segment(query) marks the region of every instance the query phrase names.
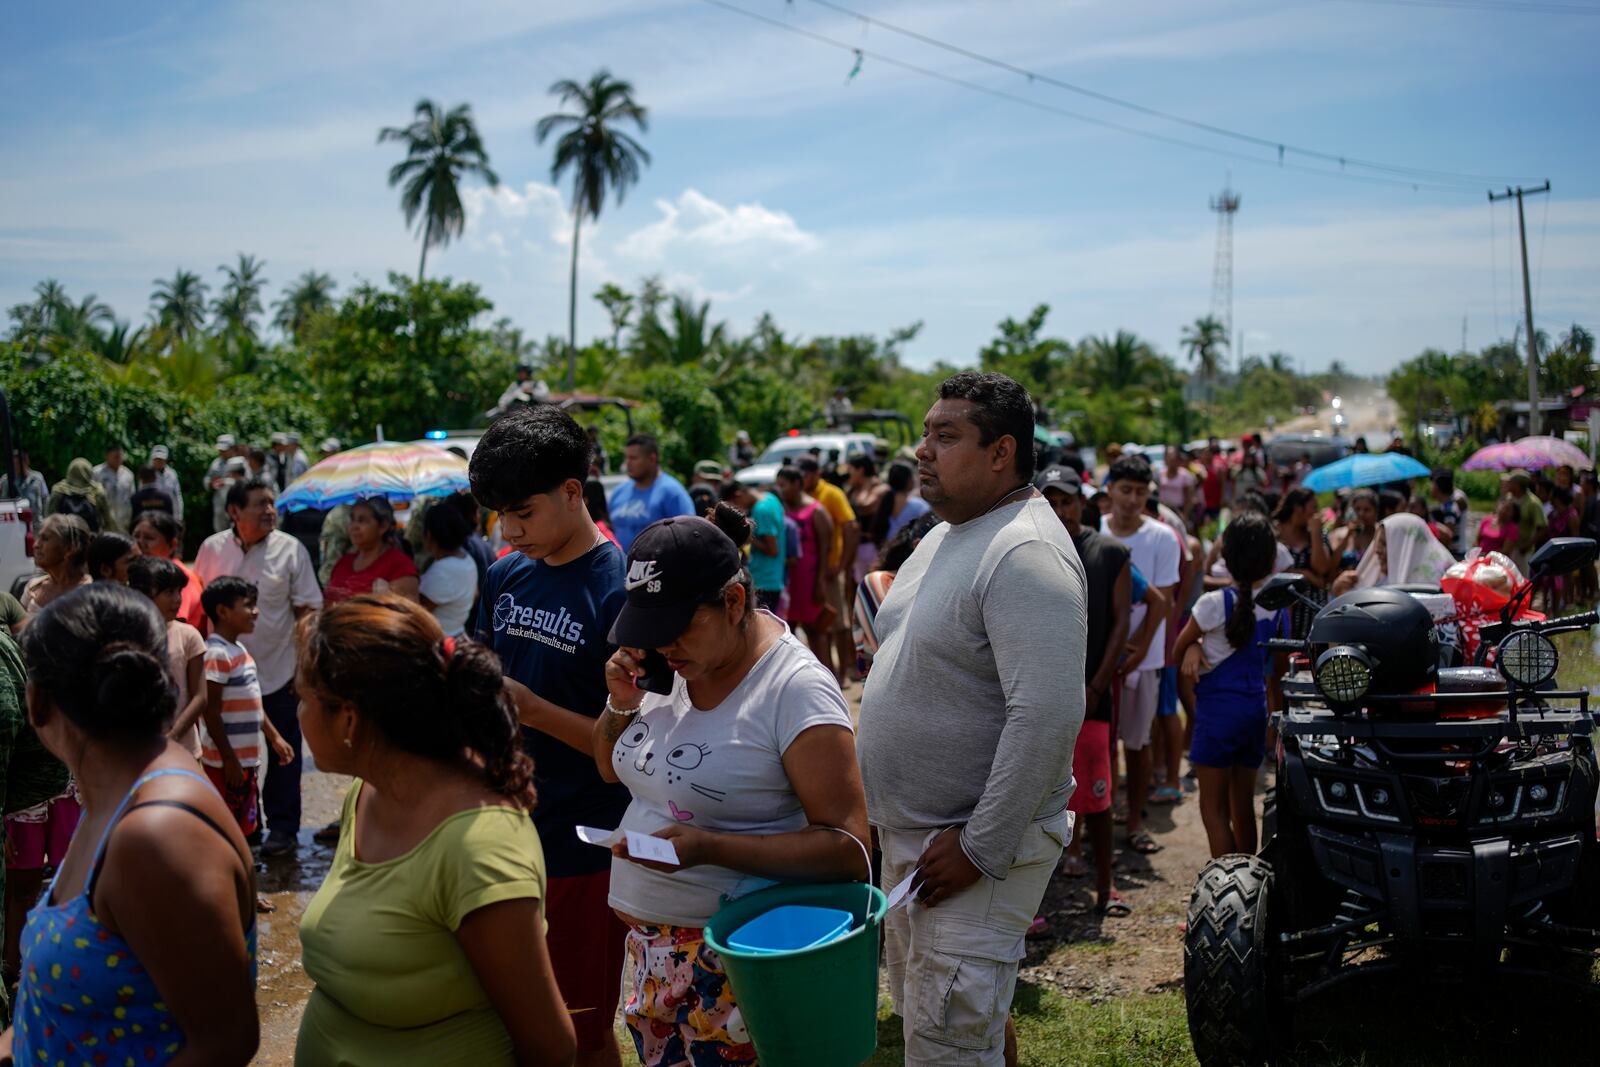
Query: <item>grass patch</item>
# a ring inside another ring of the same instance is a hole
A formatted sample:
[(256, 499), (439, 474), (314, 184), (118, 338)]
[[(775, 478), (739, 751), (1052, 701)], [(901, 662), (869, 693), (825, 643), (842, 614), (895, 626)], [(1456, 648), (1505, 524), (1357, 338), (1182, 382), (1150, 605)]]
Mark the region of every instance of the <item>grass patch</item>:
[[(1436, 985), (1392, 979), (1357, 983), (1316, 999), (1298, 1012), (1296, 1046), (1278, 1061), (1291, 1067), (1474, 1067), (1486, 1063), (1594, 1063), (1592, 1028), (1584, 1024), (1600, 1005), (1600, 996), (1545, 983), (1502, 978), (1459, 985)], [(1182, 990), (1114, 998), (1099, 1003), (1068, 998), (1046, 988), (1019, 981), (1013, 1008), (1022, 1067), (1190, 1067), (1197, 1064), (1190, 1042)], [(884, 1008), (880, 1013), (877, 1050), (864, 1067), (903, 1067), (902, 1020)], [(624, 1064), (637, 1064), (626, 1030), (619, 1027)]]
[(1048, 958), (1048, 963), (1057, 964), (1071, 962), (1083, 956), (1099, 960), (1132, 958), (1140, 953), (1140, 945), (1106, 939), (1076, 941), (1065, 943), (1057, 947)]
[[(1182, 993), (1178, 991), (1120, 998), (1098, 1004), (1069, 999), (1041, 987), (1018, 982), (1013, 1009), (1019, 1040), (1020, 1063), (1026, 1067), (1070, 1067), (1092, 1064), (1098, 1067), (1159, 1067), (1195, 1064), (1189, 1041)], [(877, 1052), (867, 1062), (868, 1067), (899, 1067), (904, 1061), (901, 1018), (884, 1013), (880, 1021)]]

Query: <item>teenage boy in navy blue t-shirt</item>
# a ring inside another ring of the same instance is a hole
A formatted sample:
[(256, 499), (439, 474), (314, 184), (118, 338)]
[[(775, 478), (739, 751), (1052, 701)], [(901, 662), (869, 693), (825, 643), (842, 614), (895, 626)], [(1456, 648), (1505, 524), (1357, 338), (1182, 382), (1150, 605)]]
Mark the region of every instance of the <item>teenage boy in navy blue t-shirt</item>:
[(608, 905), (611, 852), (579, 842), (574, 826), (617, 827), (630, 800), (626, 788), (601, 780), (592, 752), (592, 729), (607, 700), (604, 666), (615, 650), (607, 638), (625, 599), (625, 558), (591, 521), (582, 491), (590, 470), (591, 445), (583, 429), (566, 414), (550, 406), (518, 407), (493, 423), (474, 450), (468, 471), (477, 502), (500, 513), (500, 532), (515, 551), (490, 567), (480, 594), (478, 631), (502, 659), (523, 726), (524, 746), (534, 760), (538, 801), (533, 815), (546, 859), (548, 944), (557, 981), (578, 1034), (578, 1065), (619, 1065), (621, 1057), (612, 1027), (618, 1002), (626, 929)]

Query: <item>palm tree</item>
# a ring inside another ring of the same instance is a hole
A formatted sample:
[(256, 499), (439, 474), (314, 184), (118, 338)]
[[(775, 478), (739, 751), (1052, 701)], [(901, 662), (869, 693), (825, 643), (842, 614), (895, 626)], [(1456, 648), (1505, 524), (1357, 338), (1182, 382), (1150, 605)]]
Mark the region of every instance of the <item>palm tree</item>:
[(118, 364), (127, 364), (136, 358), (146, 339), (146, 328), (141, 326), (130, 330), (130, 324), (125, 322), (115, 322), (103, 333), (98, 333), (93, 341), (94, 350), (108, 362)]
[(212, 310), (222, 327), (229, 332), (255, 337), (256, 331), (254, 317), (263, 311), (261, 292), (267, 282), (261, 275), (265, 264), (254, 256), (238, 253), (236, 266), (230, 267), (225, 265), (218, 268), (226, 277)]
[(37, 284), (34, 290), (37, 296), (36, 307), (52, 310), (69, 302), (64, 287), (57, 279), (49, 278)]
[(1185, 328), (1181, 337), (1181, 342), (1194, 362), (1201, 377), (1209, 382), (1215, 378), (1221, 365), (1219, 349), (1228, 346), (1229, 340), (1221, 323), (1210, 315), (1198, 319), (1191, 325)]
[(312, 270), (305, 271), (274, 305), (276, 312), (273, 324), (287, 336), (299, 341), (301, 333), (314, 315), (332, 307), (332, 295), (337, 283), (329, 275)]
[(38, 361), (40, 346), (54, 340), (75, 348), (94, 348), (101, 338), (99, 327), (113, 323), (112, 309), (92, 294), (75, 304), (68, 296), (63, 286), (55, 279), (47, 279), (35, 286), (36, 299), (32, 303), (15, 305), (7, 312), (13, 323), (10, 339), (29, 348), (31, 360)]
[(1180, 339), (1190, 358), (1196, 365), (1196, 370), (1206, 389), (1208, 420), (1209, 425), (1212, 403), (1212, 391), (1221, 363), (1219, 349), (1229, 344), (1227, 332), (1222, 323), (1208, 314), (1196, 320), (1191, 326), (1185, 327)]
[(710, 301), (696, 302), (691, 294), (682, 293), (672, 296), (665, 323), (654, 317), (641, 324), (639, 343), (643, 360), (650, 364), (703, 365), (716, 372), (730, 368), (720, 366), (720, 358), (727, 336), (726, 323), (710, 321)]
[(42, 298), (43, 312), (41, 319), (46, 335), (58, 338), (73, 346), (81, 347), (91, 345), (99, 336), (98, 326), (113, 322), (113, 311), (92, 293), (76, 304), (62, 293), (47, 302)]
[(634, 297), (613, 283), (608, 282), (594, 294), (594, 298), (605, 307), (611, 322), (613, 332), (612, 347), (613, 354), (620, 355), (620, 335), (629, 323), (634, 307)]
[(463, 175), (476, 174), (492, 188), (498, 187), (499, 178), (489, 165), (489, 159), (472, 118), (470, 105), (462, 104), (443, 114), (431, 100), (423, 99), (416, 104), (413, 123), (406, 128), (387, 127), (379, 131), (378, 142), (397, 141), (406, 145), (407, 157), (390, 169), (388, 181), (391, 188), (404, 183), (401, 204), (409, 228), (421, 213), (422, 248), (417, 281), (422, 282), (428, 247), (445, 245), (464, 231), (465, 215), (458, 189)]
[(63, 286), (54, 278), (44, 280), (35, 286), (36, 299), (30, 303), (13, 305), (7, 312), (12, 322), (11, 339), (20, 344), (26, 344), (36, 353), (38, 345), (54, 334), (62, 310), (69, 302)]
[(173, 342), (181, 342), (190, 338), (202, 328), (205, 320), (205, 295), (208, 288), (196, 273), (179, 269), (171, 280), (156, 279), (151, 301), (157, 327)]
[(549, 91), (564, 104), (574, 104), (574, 111), (548, 114), (535, 125), (536, 140), (542, 145), (554, 131), (563, 130), (557, 141), (551, 171), (553, 181), (559, 182), (566, 171), (573, 170), (574, 188), (572, 207), (574, 216), (569, 303), (568, 391), (574, 387), (576, 371), (576, 300), (580, 226), (585, 216), (598, 220), (609, 188), (620, 205), (628, 188), (639, 180), (643, 166), (650, 164), (650, 154), (619, 126), (632, 121), (641, 133), (648, 130), (648, 111), (634, 101), (632, 83), (613, 79), (608, 70), (600, 69), (585, 86), (567, 78), (556, 82)]
[(1083, 352), (1088, 362), (1095, 387), (1120, 391), (1137, 386), (1153, 389), (1159, 387), (1167, 377), (1161, 359), (1150, 345), (1129, 331), (1120, 330), (1113, 336), (1091, 337), (1085, 342)]
[(108, 378), (126, 384), (155, 386), (203, 399), (211, 396), (225, 374), (211, 350), (216, 347), (205, 338), (196, 341), (176, 343), (164, 354), (145, 348), (137, 349), (125, 362), (104, 364), (103, 370)]
[(531, 338), (525, 338), (522, 329), (515, 327), (510, 317), (501, 317), (493, 323), (490, 332), (493, 345), (509, 358), (513, 365), (534, 364), (538, 353), (538, 342)]

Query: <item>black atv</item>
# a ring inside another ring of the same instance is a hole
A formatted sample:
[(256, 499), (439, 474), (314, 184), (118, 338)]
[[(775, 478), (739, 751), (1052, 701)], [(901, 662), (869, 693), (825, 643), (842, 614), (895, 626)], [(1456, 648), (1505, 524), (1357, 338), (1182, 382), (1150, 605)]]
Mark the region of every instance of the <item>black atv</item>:
[[(1277, 715), (1276, 787), (1267, 800), (1260, 855), (1225, 855), (1204, 867), (1191, 894), (1184, 957), (1186, 1006), (1194, 1048), (1201, 1065), (1268, 1062), (1289, 1045), (1295, 1006), (1331, 987), (1376, 971), (1401, 971), (1427, 981), (1460, 981), (1500, 968), (1552, 978), (1573, 955), (1591, 962), (1600, 946), (1600, 849), (1596, 840), (1597, 764), (1587, 692), (1555, 688), (1558, 655), (1550, 636), (1596, 625), (1594, 612), (1547, 621), (1512, 621), (1520, 596), (1484, 631), (1475, 664), (1456, 665), (1454, 649), (1441, 646), (1433, 617), (1408, 589), (1379, 587), (1345, 594), (1319, 610), (1305, 642), (1274, 642), (1274, 651), (1289, 658), (1283, 684), (1286, 709)], [(1569, 573), (1596, 560), (1595, 541), (1566, 537), (1548, 542), (1529, 563), (1534, 577)], [(1300, 596), (1304, 577), (1282, 573), (1262, 586), (1256, 603), (1274, 611)]]

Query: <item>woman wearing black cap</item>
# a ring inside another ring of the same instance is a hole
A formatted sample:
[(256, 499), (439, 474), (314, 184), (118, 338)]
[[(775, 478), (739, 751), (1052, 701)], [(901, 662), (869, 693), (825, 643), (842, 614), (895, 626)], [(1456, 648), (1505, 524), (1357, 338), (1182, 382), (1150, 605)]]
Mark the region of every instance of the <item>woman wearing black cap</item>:
[[(754, 1049), (716, 955), (703, 949), (703, 928), (724, 896), (738, 897), (777, 881), (853, 881), (868, 877), (866, 807), (847, 706), (830, 671), (772, 614), (758, 609), (739, 547), (751, 534), (747, 518), (725, 503), (713, 511), (715, 523), (690, 516), (660, 521), (641, 532), (628, 553), (627, 599), (611, 636), (622, 647), (607, 666), (610, 700), (595, 729), (595, 755), (602, 776), (626, 784), (634, 796), (621, 826), (672, 841), (680, 863), (672, 866), (631, 860), (624, 843), (615, 846), (609, 902), (630, 929), (627, 946), (632, 988), (624, 1012), (642, 1064), (681, 1063), (714, 1054), (721, 1065), (755, 1063)], [(672, 673), (667, 694), (641, 690), (648, 652), (660, 652)]]

